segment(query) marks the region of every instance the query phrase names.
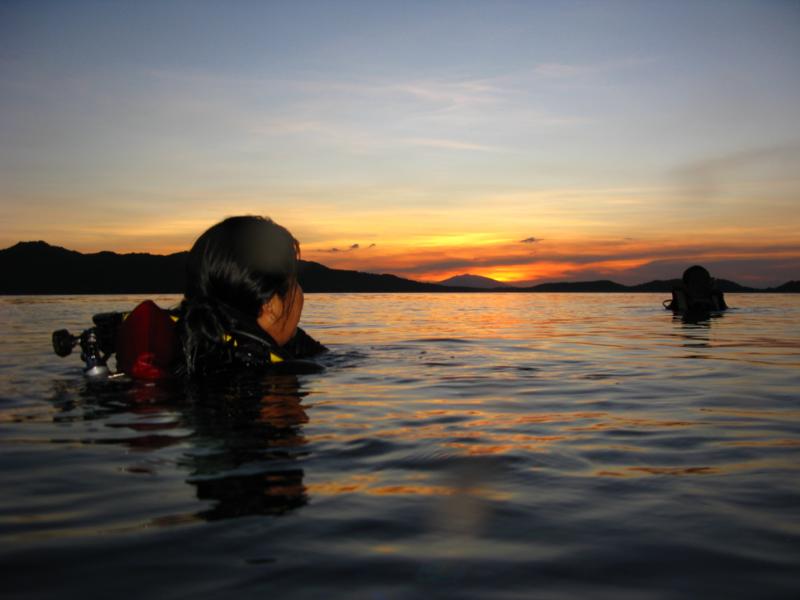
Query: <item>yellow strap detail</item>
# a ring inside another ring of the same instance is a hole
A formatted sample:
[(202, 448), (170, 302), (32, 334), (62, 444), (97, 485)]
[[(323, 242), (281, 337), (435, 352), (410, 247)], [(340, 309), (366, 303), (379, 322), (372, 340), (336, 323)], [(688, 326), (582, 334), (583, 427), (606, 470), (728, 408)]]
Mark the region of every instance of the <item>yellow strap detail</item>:
[[(223, 334), (223, 343), (229, 343), (232, 341), (234, 347), (238, 347), (238, 341), (229, 334)], [(284, 359), (278, 355), (274, 354), (275, 353), (270, 352), (269, 356), (270, 360), (270, 363), (274, 363), (283, 362)]]

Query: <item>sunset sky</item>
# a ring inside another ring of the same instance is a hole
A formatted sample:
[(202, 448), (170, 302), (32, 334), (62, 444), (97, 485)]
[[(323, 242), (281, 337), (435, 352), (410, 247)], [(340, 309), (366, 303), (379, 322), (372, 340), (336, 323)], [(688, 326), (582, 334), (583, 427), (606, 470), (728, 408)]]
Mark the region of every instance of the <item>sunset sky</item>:
[(199, 233), (225, 216), (247, 213), (267, 215), (289, 228), (302, 243), (303, 257), (330, 265), (432, 281), (467, 272), (512, 282), (609, 278), (625, 283), (675, 276), (687, 265), (701, 261), (714, 275), (760, 286), (800, 278), (800, 1), (777, 1), (384, 2), (306, 2), (1, 2), (0, 16), (0, 248), (37, 239), (76, 250), (166, 253), (188, 249)]

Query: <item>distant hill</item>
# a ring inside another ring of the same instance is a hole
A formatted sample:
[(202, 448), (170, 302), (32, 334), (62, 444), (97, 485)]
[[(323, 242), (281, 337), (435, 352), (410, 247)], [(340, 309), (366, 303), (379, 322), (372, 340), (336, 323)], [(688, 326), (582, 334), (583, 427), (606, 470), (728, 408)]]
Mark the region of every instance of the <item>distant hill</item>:
[(439, 285), (414, 281), (387, 274), (373, 274), (347, 270), (332, 269), (315, 262), (301, 261), (299, 273), (299, 281), (304, 291), (311, 292), (440, 292), (449, 290)]
[[(677, 278), (670, 280), (657, 280), (628, 287), (629, 291), (640, 292), (659, 292), (657, 293), (670, 292), (677, 285), (681, 283), (681, 279)], [(750, 292), (777, 291), (775, 290), (765, 290), (744, 286), (734, 282), (723, 279), (717, 279), (716, 282), (718, 288), (724, 293), (739, 292)]]
[[(70, 294), (181, 293), (184, 288), (187, 251), (164, 256), (141, 253), (121, 254), (106, 252), (85, 254), (37, 241), (20, 243), (0, 251), (0, 294)], [(529, 292), (643, 292), (669, 293), (678, 280), (653, 281), (634, 286), (627, 286), (608, 280), (584, 282), (563, 282), (547, 283), (525, 288), (506, 286), (488, 278), (468, 275), (451, 278), (446, 285), (414, 281), (387, 274), (375, 274), (329, 268), (316, 262), (300, 261), (299, 280), (306, 292), (482, 292), (493, 291), (506, 293)], [(800, 281), (790, 281), (776, 288), (762, 290), (746, 287), (730, 281), (718, 280), (719, 286), (724, 292), (767, 292), (800, 293)], [(470, 286), (469, 282), (480, 283), (481, 287)]]
[[(539, 284), (535, 286), (526, 288), (517, 288), (525, 291), (542, 292), (572, 292), (595, 293), (604, 292), (665, 293), (669, 294), (675, 286), (681, 283), (680, 278), (670, 280), (656, 280), (636, 285), (628, 286), (608, 280), (603, 280), (583, 282), (560, 282)], [(717, 279), (717, 287), (725, 293), (738, 292), (766, 292), (789, 291), (776, 288), (760, 289), (745, 286), (723, 279)]]
[(111, 252), (84, 254), (38, 241), (34, 242), (21, 242), (10, 248), (0, 251), (0, 294), (71, 294), (112, 293), (176, 293), (182, 291), (184, 286), (187, 251), (165, 256), (145, 254), (118, 254)]
[[(181, 293), (185, 286), (185, 270), (188, 252), (181, 252), (165, 256), (146, 254), (118, 254), (111, 252), (84, 254), (48, 244), (42, 241), (20, 243), (0, 251), (0, 294), (62, 294)], [(299, 261), (299, 282), (306, 292), (429, 292), (453, 290), (432, 284), (413, 281), (390, 275), (382, 275), (331, 269), (315, 262)]]
[(800, 281), (790, 281), (773, 289), (775, 292), (786, 293), (800, 293)]
[(528, 291), (545, 292), (627, 292), (632, 291), (630, 287), (608, 280), (598, 280), (600, 281), (577, 282), (564, 282), (544, 283), (528, 288), (522, 288)]
[(509, 285), (486, 277), (469, 274), (457, 275), (436, 283), (439, 285), (451, 287), (463, 287), (484, 289), (505, 288), (510, 287)]

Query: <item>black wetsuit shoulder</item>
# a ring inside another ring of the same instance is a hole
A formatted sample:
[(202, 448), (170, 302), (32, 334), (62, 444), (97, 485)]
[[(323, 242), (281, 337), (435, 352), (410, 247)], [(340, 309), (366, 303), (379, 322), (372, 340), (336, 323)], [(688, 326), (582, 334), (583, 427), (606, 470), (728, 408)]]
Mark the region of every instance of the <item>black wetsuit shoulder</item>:
[(691, 313), (699, 313), (715, 311), (722, 311), (728, 308), (721, 290), (714, 288), (708, 292), (697, 297), (693, 296), (685, 286), (681, 285), (674, 287), (672, 291), (672, 300), (664, 307), (678, 314)]
[(318, 355), (328, 350), (325, 346), (305, 332), (302, 328), (298, 328), (294, 337), (282, 347), (282, 350), (288, 353), (295, 359), (307, 359)]
[(293, 373), (297, 374), (323, 371), (321, 366), (309, 359), (326, 351), (326, 347), (299, 328), (293, 338), (283, 346), (278, 345), (269, 335), (254, 324), (239, 322), (229, 333), (226, 343), (222, 344), (204, 360), (206, 372), (213, 373), (244, 370), (258, 372)]

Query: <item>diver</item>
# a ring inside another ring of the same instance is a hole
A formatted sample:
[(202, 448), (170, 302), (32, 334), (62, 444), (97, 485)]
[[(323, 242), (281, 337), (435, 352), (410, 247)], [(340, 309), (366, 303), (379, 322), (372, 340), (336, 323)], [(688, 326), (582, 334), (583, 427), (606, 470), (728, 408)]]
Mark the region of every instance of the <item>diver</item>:
[(62, 329), (53, 333), (53, 347), (57, 355), (66, 356), (78, 345), (86, 367), (83, 372), (90, 378), (101, 379), (110, 376), (106, 361), (116, 354), (117, 371), (135, 379), (156, 380), (180, 377), (197, 378), (231, 372), (302, 374), (324, 370), (320, 365), (307, 359), (328, 350), (298, 327), (304, 303), (303, 292), (298, 281), (299, 244), (288, 230), (269, 219), (255, 216), (237, 216), (228, 218), (210, 228), (197, 239), (188, 255), (184, 298), (178, 308), (166, 311), (148, 299), (129, 312), (102, 313), (92, 317), (95, 325), (77, 337)]
[(728, 308), (722, 291), (718, 289), (715, 281), (704, 267), (695, 264), (684, 271), (681, 282), (673, 287), (671, 300), (664, 301), (665, 308), (677, 314), (690, 315), (688, 314), (698, 315), (707, 314), (711, 312), (723, 311)]
[(238, 216), (228, 218), (210, 228), (199, 237), (189, 253), (185, 296), (180, 306), (178, 321), (182, 360), (176, 371), (192, 376), (206, 375), (238, 368), (298, 372), (319, 371), (320, 367), (307, 359), (327, 349), (298, 327), (304, 303), (303, 291), (298, 282), (299, 243), (287, 230), (270, 219), (253, 216)]

